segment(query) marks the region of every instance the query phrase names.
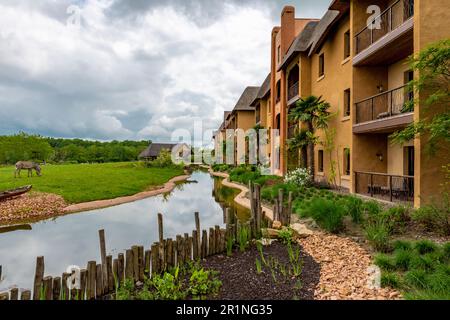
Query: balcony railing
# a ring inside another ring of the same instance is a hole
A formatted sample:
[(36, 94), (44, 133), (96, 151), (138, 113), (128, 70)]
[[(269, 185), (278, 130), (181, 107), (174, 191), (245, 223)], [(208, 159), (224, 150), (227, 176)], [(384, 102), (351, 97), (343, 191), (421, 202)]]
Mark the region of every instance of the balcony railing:
[(356, 45), (355, 43), (356, 54), (360, 53), (381, 38), (401, 25), (414, 15), (414, 0), (398, 0), (381, 13), (379, 16), (373, 19), (371, 24), (359, 32), (355, 37)]
[(406, 111), (405, 108), (405, 104), (412, 99), (412, 94), (406, 85), (405, 85), (398, 88), (378, 94), (356, 103), (356, 124), (369, 121), (382, 119), (398, 115)]
[(299, 83), (298, 81), (292, 85), (288, 88), (288, 101), (289, 101), (294, 98), (298, 96), (299, 92)]
[(392, 202), (396, 201), (405, 202), (414, 202), (414, 177), (412, 176), (391, 175), (382, 173), (364, 172), (355, 172), (355, 193)]

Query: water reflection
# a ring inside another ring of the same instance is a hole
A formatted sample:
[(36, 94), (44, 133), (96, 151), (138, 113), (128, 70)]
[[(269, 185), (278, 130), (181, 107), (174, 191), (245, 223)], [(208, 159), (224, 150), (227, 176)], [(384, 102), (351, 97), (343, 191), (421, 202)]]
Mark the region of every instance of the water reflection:
[(158, 239), (157, 222), (157, 213), (161, 212), (164, 216), (164, 236), (174, 238), (178, 234), (190, 232), (195, 228), (194, 217), (194, 212), (199, 211), (202, 230), (212, 226), (224, 224), (224, 207), (229, 206), (243, 219), (247, 219), (249, 212), (244, 207), (234, 207), (233, 198), (239, 191), (221, 186), (219, 179), (213, 178), (207, 173), (199, 171), (193, 173), (189, 180), (197, 182), (178, 184), (173, 192), (118, 206), (55, 218), (32, 224), (29, 228), (18, 228), (0, 234), (0, 263), (3, 267), (3, 279), (0, 283), (0, 291), (13, 286), (18, 286), (22, 288), (31, 288), (34, 276), (35, 260), (37, 256), (45, 256), (45, 275), (59, 276), (70, 265), (78, 265), (84, 269), (88, 260), (100, 261), (98, 238), (98, 229), (105, 229), (108, 254), (116, 255), (133, 245), (143, 245), (147, 248)]

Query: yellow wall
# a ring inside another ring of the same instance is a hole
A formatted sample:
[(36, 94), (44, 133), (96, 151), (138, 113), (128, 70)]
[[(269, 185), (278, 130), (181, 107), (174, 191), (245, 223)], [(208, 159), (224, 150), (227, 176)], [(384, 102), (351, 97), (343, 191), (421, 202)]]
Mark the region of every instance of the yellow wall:
[(404, 59), (399, 61), (388, 66), (388, 88), (386, 89), (390, 90), (395, 89), (404, 85), (405, 84), (404, 73), (411, 69), (410, 68), (408, 61), (408, 57)]

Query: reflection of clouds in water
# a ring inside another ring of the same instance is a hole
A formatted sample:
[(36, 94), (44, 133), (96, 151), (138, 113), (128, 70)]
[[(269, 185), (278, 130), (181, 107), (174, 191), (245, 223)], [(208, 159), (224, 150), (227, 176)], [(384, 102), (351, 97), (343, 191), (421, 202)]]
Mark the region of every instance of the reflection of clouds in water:
[(147, 248), (158, 239), (157, 220), (157, 212), (163, 213), (164, 219), (164, 238), (174, 238), (178, 234), (191, 233), (195, 227), (194, 218), (194, 212), (198, 211), (200, 215), (201, 229), (207, 229), (215, 225), (223, 225), (223, 211), (220, 205), (214, 201), (211, 190), (214, 186), (212, 178), (207, 173), (195, 172), (190, 180), (195, 180), (199, 183), (189, 183), (176, 188), (169, 197), (167, 202), (162, 195), (114, 207), (65, 216), (33, 224), (30, 231), (17, 231), (0, 234), (0, 262), (3, 266), (3, 272), (5, 280), (0, 283), (0, 290), (15, 284), (21, 287), (31, 288), (34, 275), (36, 257), (41, 255), (45, 256), (45, 274), (55, 276), (61, 275), (68, 265), (76, 264), (85, 269), (88, 260), (100, 261), (98, 234), (98, 229), (105, 229), (107, 250), (108, 254), (121, 252), (135, 244), (143, 245)]

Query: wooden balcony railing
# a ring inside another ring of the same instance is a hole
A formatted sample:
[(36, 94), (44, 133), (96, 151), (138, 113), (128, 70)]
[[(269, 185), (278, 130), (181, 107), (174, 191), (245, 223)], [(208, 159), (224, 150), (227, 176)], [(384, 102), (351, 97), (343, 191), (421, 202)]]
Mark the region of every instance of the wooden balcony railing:
[(288, 92), (288, 101), (289, 101), (294, 98), (298, 96), (299, 92), (299, 83), (298, 81), (296, 82), (290, 86), (289, 85)]
[(356, 124), (357, 124), (369, 121), (382, 119), (394, 116), (405, 112), (405, 104), (413, 98), (412, 94), (405, 85), (398, 88), (388, 91), (380, 93), (356, 103)]
[(401, 25), (414, 15), (414, 0), (398, 0), (381, 13), (379, 16), (373, 19), (371, 24), (359, 32), (355, 37), (355, 43), (356, 55), (366, 49), (381, 38)]
[(368, 196), (392, 202), (396, 201), (407, 202), (414, 202), (414, 177), (412, 176), (391, 175), (382, 173), (364, 172), (355, 172), (355, 190), (357, 194)]

